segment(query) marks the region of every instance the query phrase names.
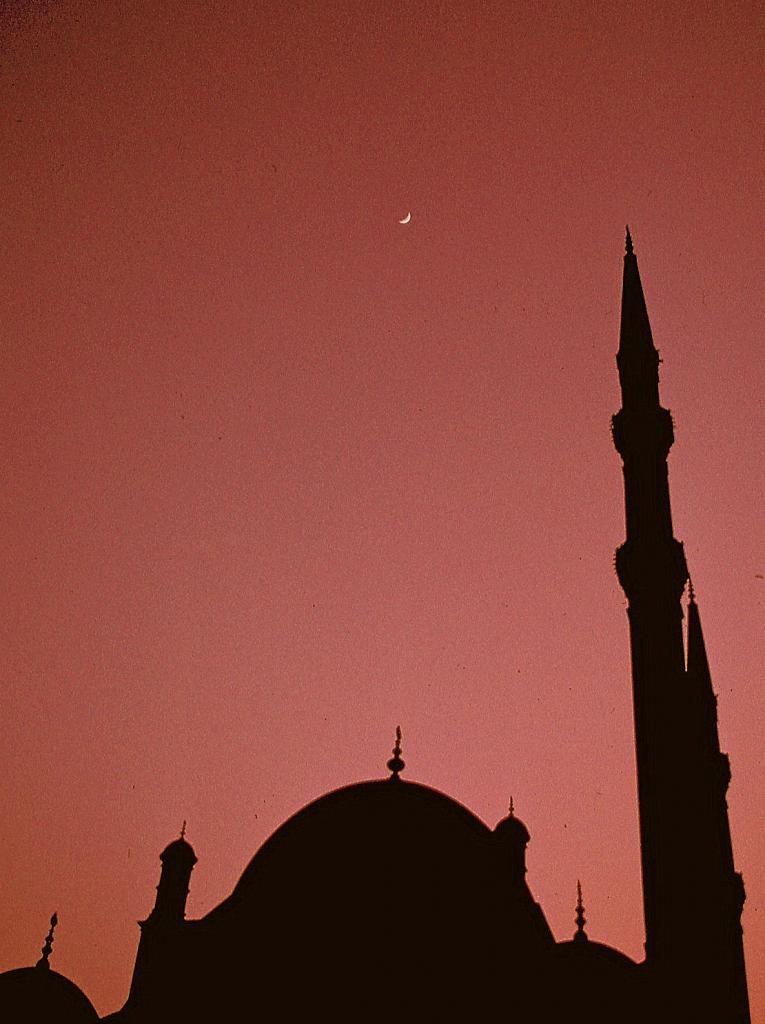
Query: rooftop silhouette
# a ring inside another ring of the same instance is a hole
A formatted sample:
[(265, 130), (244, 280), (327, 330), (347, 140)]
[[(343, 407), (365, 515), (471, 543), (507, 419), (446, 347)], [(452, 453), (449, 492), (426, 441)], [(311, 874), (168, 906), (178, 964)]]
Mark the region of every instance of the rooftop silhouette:
[[(571, 939), (557, 941), (527, 879), (526, 850), (532, 838), (510, 799), (508, 813), (491, 828), (460, 803), (430, 787), (405, 778), (400, 727), (383, 777), (355, 783), (318, 797), (282, 824), (255, 853), (229, 896), (200, 919), (186, 919), (186, 901), (197, 856), (186, 836), (186, 824), (160, 855), (161, 869), (153, 907), (141, 926), (132, 981), (124, 1007), (107, 1018), (113, 1024), (248, 1020), (388, 1022), (392, 1003), (403, 1007), (408, 1020), (448, 1022), (518, 1020), (543, 1024), (624, 1022), (750, 1024), (740, 921), (744, 885), (735, 871), (725, 795), (730, 777), (728, 757), (720, 751), (715, 698), (698, 607), (681, 543), (673, 536), (667, 457), (674, 438), (671, 414), (660, 404), (659, 367), (632, 238), (627, 229), (617, 369), (623, 405), (613, 418), (613, 440), (623, 462), (626, 538), (616, 553), (616, 571), (628, 600), (646, 944), (641, 964), (588, 933), (581, 883), (576, 886), (575, 931)], [(37, 1022), (88, 1022), (97, 1016), (81, 990), (49, 968), (56, 918), (54, 913), (38, 965), (0, 975), (0, 1017)], [(683, 597), (689, 585), (687, 641), (683, 633)]]

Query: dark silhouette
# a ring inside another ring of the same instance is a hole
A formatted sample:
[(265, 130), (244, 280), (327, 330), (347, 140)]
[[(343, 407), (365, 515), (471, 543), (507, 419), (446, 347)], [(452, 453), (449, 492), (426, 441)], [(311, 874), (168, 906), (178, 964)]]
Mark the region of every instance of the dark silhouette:
[(97, 1012), (82, 991), (72, 982), (50, 968), (49, 961), (58, 918), (55, 912), (50, 919), (50, 928), (46, 936), (41, 956), (34, 967), (19, 968), (0, 974), (0, 1020), (28, 1024), (89, 1024), (98, 1020)]
[[(183, 830), (164, 852), (154, 908), (142, 925), (132, 983), (125, 1007), (106, 1019), (115, 1024), (165, 1024), (176, 1021), (235, 1022), (253, 1021), (416, 1022), (522, 1021), (543, 1024), (643, 1024), (749, 1024), (740, 921), (744, 887), (734, 869), (725, 795), (730, 775), (727, 757), (719, 749), (714, 697), (695, 595), (689, 590), (687, 650), (683, 640), (681, 599), (689, 578), (682, 546), (673, 536), (667, 470), (674, 425), (659, 400), (658, 366), (636, 260), (627, 232), (618, 366), (623, 406), (613, 419), (613, 438), (625, 466), (626, 541), (616, 552), (616, 570), (629, 602), (647, 958), (640, 964), (588, 936), (581, 885), (577, 882), (573, 938), (557, 943), (526, 882), (527, 828), (511, 808), (493, 830), (445, 794), (405, 780), (399, 728), (385, 780), (361, 782), (322, 796), (286, 821), (256, 853), (228, 898), (200, 920), (185, 920), (185, 904), (196, 856)], [(48, 967), (55, 916), (39, 964), (0, 976), (0, 1017), (35, 1022), (84, 1022), (96, 1017), (83, 993)]]
[(624, 269), (620, 342), (617, 359), (623, 406), (613, 419), (613, 441), (623, 460), (627, 540), (616, 552), (616, 569), (629, 603), (646, 943), (646, 967), (664, 1005), (674, 1008), (675, 1019), (745, 1023), (749, 1016), (740, 921), (744, 897), (742, 878), (734, 870), (725, 794), (730, 780), (728, 757), (720, 752), (716, 708), (697, 605), (690, 588), (687, 656), (683, 645), (681, 597), (689, 577), (682, 545), (673, 536), (666, 458), (674, 439), (671, 414), (659, 404), (658, 353), (654, 347), (636, 259), (628, 229)]

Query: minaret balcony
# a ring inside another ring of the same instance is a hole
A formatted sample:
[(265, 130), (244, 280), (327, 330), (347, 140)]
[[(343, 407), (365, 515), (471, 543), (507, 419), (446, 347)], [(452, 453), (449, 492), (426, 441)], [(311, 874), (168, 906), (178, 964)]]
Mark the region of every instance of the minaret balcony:
[(645, 544), (627, 542), (616, 549), (615, 568), (621, 585), (631, 604), (647, 604), (653, 606), (673, 604), (679, 601), (688, 578), (688, 572), (683, 545), (673, 537), (659, 543)]
[(671, 413), (660, 405), (647, 409), (633, 409), (623, 408), (612, 417), (612, 433), (615, 447), (625, 462), (646, 458), (666, 459), (674, 440), (674, 433)]

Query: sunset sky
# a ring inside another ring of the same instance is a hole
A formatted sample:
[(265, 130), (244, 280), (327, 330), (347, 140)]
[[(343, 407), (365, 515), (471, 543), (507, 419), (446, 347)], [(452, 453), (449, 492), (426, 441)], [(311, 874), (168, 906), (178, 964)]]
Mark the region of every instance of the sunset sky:
[(748, 892), (743, 919), (754, 1022), (765, 1022), (765, 799), (763, 437), (765, 7), (760, 3), (516, 3), (503, 0), (257, 2), (8, 0), (0, 5), (2, 416), (0, 867), (0, 970), (35, 963), (54, 909), (60, 916), (51, 965), (81, 985), (102, 1015), (123, 1005), (143, 919), (152, 907), (161, 851), (186, 820), (197, 856), (187, 913), (201, 917), (229, 893), (255, 850), (286, 817), (330, 788), (382, 775), (400, 722), (407, 778), (436, 786), (494, 825), (512, 797), (531, 834), (528, 880), (558, 939), (573, 934), (577, 877), (582, 879), (590, 935), (641, 959), (643, 932), (626, 603), (612, 567), (624, 533), (621, 465), (609, 432), (620, 399), (615, 365), (625, 221), (632, 230), (662, 370), (662, 398), (676, 420), (670, 475), (676, 537), (683, 540), (699, 603), (733, 778), (729, 799), (735, 855)]

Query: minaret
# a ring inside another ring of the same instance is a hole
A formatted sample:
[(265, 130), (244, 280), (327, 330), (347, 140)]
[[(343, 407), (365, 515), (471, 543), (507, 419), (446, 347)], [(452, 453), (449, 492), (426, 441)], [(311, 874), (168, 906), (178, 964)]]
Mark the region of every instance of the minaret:
[(708, 956), (720, 977), (725, 1003), (720, 1009), (731, 1008), (726, 1017), (721, 1013), (719, 1019), (748, 1023), (750, 1019), (741, 923), (745, 894), (742, 875), (735, 870), (726, 796), (731, 777), (729, 758), (720, 748), (717, 718), (717, 699), (714, 693), (697, 602), (691, 585), (688, 609), (687, 661), (687, 681), (689, 697), (697, 716), (696, 751), (696, 774), (704, 783), (695, 795), (699, 804), (695, 809), (698, 846), (704, 855), (698, 857), (699, 881), (703, 893), (702, 902), (706, 909), (706, 929)]
[(672, 418), (659, 402), (659, 355), (654, 345), (636, 259), (628, 230), (624, 263), (620, 341), (617, 359), (623, 406), (613, 419), (613, 441), (623, 461), (627, 540), (616, 552), (616, 571), (628, 600), (630, 632), (647, 964), (659, 1003), (668, 1020), (685, 1020), (700, 1024), (748, 1024), (744, 973), (736, 980), (732, 963), (739, 962), (743, 973), (740, 927), (734, 936), (730, 923), (735, 877), (721, 853), (720, 835), (728, 835), (727, 812), (719, 800), (720, 755), (711, 685), (697, 679), (698, 644), (689, 645), (694, 660), (686, 674), (681, 601), (688, 574), (682, 546), (673, 536), (666, 457), (674, 440)]
[(626, 541), (616, 552), (616, 572), (628, 599), (630, 630), (647, 960), (652, 963), (666, 961), (674, 929), (677, 880), (667, 864), (674, 859), (673, 814), (681, 793), (675, 792), (679, 707), (685, 667), (680, 600), (686, 583), (687, 571), (682, 546), (673, 536), (668, 483), (667, 457), (674, 438), (670, 413), (660, 405), (658, 383), (659, 354), (654, 346), (636, 259), (628, 231), (624, 264), (620, 342), (617, 359), (623, 406), (613, 418), (613, 441), (623, 460), (626, 519)]

